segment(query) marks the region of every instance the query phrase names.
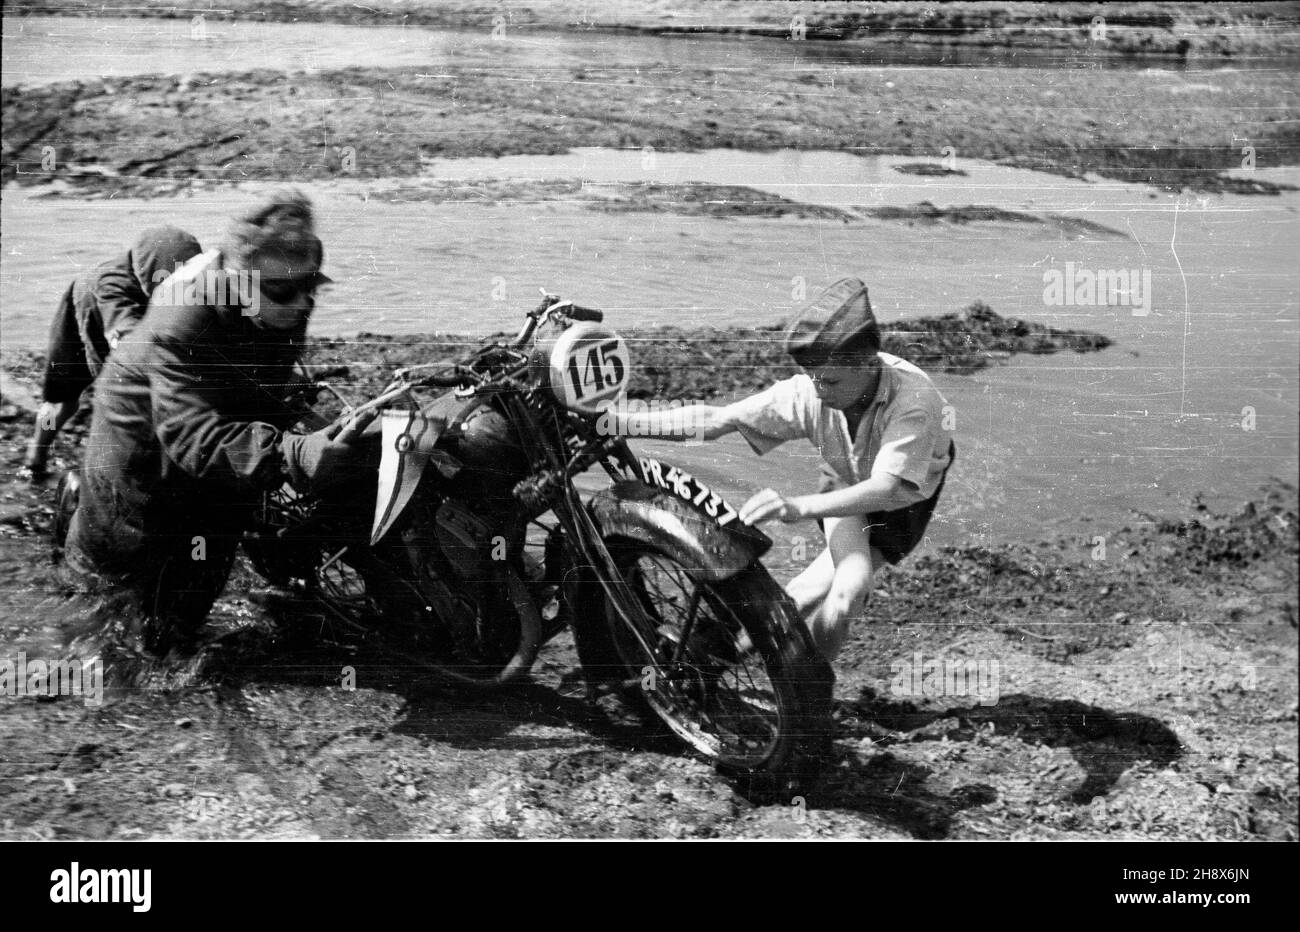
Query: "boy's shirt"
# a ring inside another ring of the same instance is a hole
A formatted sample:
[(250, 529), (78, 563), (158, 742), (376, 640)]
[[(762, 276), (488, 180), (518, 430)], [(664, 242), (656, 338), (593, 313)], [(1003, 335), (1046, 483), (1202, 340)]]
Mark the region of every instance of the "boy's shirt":
[(727, 408), (739, 431), (759, 456), (789, 440), (807, 437), (818, 450), (825, 464), (847, 486), (887, 473), (904, 480), (915, 502), (932, 497), (950, 462), (950, 433), (943, 428), (945, 400), (924, 371), (897, 356), (881, 352), (881, 379), (874, 399), (863, 415), (853, 439), (844, 413), (820, 402), (811, 378), (799, 373)]

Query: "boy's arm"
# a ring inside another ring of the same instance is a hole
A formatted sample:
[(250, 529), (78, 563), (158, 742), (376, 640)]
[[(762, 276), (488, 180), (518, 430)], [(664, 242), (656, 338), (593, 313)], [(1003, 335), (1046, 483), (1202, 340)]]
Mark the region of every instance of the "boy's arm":
[(846, 488), (800, 497), (796, 501), (803, 517), (809, 519), (848, 516), (901, 509), (922, 500), (921, 492), (913, 483), (890, 474), (881, 473)]
[(747, 524), (755, 524), (770, 520), (780, 520), (787, 523), (802, 520), (850, 516), (904, 508), (921, 500), (921, 494), (915, 485), (896, 476), (882, 473), (849, 487), (822, 493), (787, 498), (769, 488), (754, 495), (740, 510), (740, 519)]
[(691, 440), (713, 440), (735, 431), (737, 426), (728, 415), (728, 407), (696, 404), (677, 408), (639, 412), (628, 412), (612, 408), (608, 415), (613, 422), (610, 427), (617, 435), (678, 441)]
[(811, 436), (807, 399), (812, 390), (810, 381), (804, 376), (783, 380), (763, 391), (724, 406), (696, 404), (676, 408), (660, 407), (646, 411), (628, 410), (620, 405), (611, 408), (598, 424), (599, 431), (618, 430), (622, 435), (673, 440), (712, 440), (738, 431), (759, 456), (789, 440)]

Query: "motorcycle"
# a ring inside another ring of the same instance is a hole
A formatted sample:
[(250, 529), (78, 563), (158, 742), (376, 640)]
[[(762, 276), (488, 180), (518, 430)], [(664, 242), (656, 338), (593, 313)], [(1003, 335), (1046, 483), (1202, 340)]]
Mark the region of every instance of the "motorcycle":
[[(526, 678), (543, 642), (571, 628), (584, 678), (592, 688), (616, 690), (656, 716), (685, 743), (755, 794), (798, 794), (814, 776), (830, 742), (831, 671), (815, 650), (793, 603), (759, 561), (773, 542), (705, 484), (676, 466), (633, 453), (625, 439), (600, 428), (600, 414), (627, 389), (632, 363), (627, 342), (604, 324), (602, 313), (547, 294), (511, 342), (487, 341), (460, 364), (431, 363), (397, 371), (387, 389), (360, 406), (346, 406), (338, 422), (377, 410), (367, 436), (379, 447), (377, 472), (366, 483), (303, 494), (288, 486), (267, 495), (245, 548), (256, 571), (270, 582), (302, 590), (341, 622), (364, 627), (374, 617), (413, 633), (425, 664), (440, 675), (474, 687), (500, 687)], [(314, 413), (301, 426), (311, 430), (326, 422)], [(323, 381), (314, 386), (345, 398)]]

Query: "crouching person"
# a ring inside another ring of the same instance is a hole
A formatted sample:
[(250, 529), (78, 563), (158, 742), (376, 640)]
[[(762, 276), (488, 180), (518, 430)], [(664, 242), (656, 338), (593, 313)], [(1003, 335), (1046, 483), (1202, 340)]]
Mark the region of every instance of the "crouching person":
[(241, 535), (250, 524), (262, 493), (288, 482), (312, 489), (346, 477), (357, 466), (356, 431), (287, 434), (281, 399), (300, 354), (317, 287), (328, 280), (320, 273), (323, 249), (315, 233), (310, 203), (298, 194), (278, 196), (234, 223), (224, 247), (199, 254), (159, 286), (141, 323), (114, 349), (96, 385), (92, 422), (83, 461), (80, 500), (71, 522), (64, 554), (68, 570), (83, 593), (101, 596), (78, 637), (129, 672), (136, 663), (162, 659), (183, 666), (197, 649), (196, 633), (227, 580)]
[(100, 373), (111, 350), (133, 329), (145, 313), (152, 293), (159, 283), (202, 250), (196, 238), (174, 227), (166, 226), (147, 229), (121, 258), (82, 272), (65, 289), (50, 327), (41, 404), (37, 413), (35, 431), (27, 449), (24, 466), (27, 475), (37, 484), (46, 478), (50, 447), (61, 428), (76, 413), (82, 394)]
[(884, 564), (896, 564), (922, 540), (956, 451), (944, 423), (945, 400), (923, 370), (880, 349), (881, 338), (863, 282), (844, 278), (798, 314), (785, 335), (785, 349), (804, 371), (748, 398), (726, 406), (694, 405), (671, 412), (622, 415), (619, 429), (636, 436), (666, 439), (715, 438), (738, 431), (760, 456), (788, 440), (807, 438), (820, 453), (822, 476), (817, 494), (791, 495), (766, 488), (750, 498), (740, 511), (740, 520), (752, 525), (775, 520), (790, 522), (816, 518), (825, 535), (828, 547), (785, 588), (801, 611), (817, 649), (830, 662), (839, 654), (853, 619), (860, 617), (872, 588), (874, 574)]

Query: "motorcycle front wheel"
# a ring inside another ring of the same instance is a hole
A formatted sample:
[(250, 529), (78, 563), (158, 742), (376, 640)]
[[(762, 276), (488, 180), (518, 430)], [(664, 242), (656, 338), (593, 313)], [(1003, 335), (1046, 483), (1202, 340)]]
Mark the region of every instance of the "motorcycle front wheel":
[(746, 795), (788, 800), (809, 787), (830, 747), (830, 705), (833, 677), (828, 664), (816, 656), (792, 602), (761, 564), (755, 564), (730, 579), (712, 583), (697, 579), (667, 553), (644, 541), (609, 537), (606, 544), (630, 596), (636, 599), (642, 611), (621, 611), (616, 599), (605, 595), (605, 650), (587, 643), (584, 667), (601, 655), (613, 664), (603, 678), (620, 679), (672, 732), (738, 782)]

